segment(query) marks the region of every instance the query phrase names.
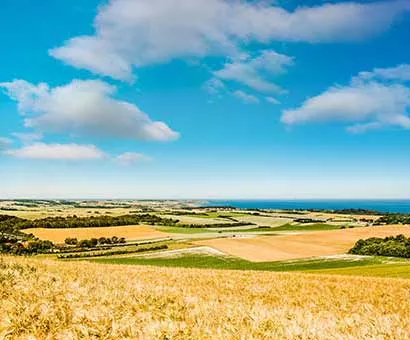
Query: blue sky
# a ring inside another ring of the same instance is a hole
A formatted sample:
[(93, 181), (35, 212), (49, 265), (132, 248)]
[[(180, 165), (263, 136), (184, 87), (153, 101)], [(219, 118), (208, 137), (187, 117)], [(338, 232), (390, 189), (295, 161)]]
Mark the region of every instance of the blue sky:
[(0, 67), (0, 197), (136, 198), (409, 198), (410, 188), (410, 2), (406, 0), (370, 1), (257, 1), (207, 0), (205, 7), (203, 0), (45, 0), (36, 3), (28, 0), (2, 0), (0, 7), (0, 40), (3, 52)]

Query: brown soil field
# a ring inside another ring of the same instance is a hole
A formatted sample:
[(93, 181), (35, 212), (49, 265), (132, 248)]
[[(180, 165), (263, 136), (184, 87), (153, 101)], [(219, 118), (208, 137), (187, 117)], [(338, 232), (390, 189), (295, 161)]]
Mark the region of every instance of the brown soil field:
[(279, 236), (265, 236), (250, 238), (229, 238), (198, 241), (194, 243), (213, 247), (225, 253), (256, 262), (287, 260), (304, 258), (318, 256), (327, 256), (346, 253), (351, 248), (357, 240), (372, 237), (378, 237), (395, 236), (399, 234), (403, 234), (410, 238), (410, 226), (387, 226), (385, 227), (373, 227), (335, 230), (329, 231), (322, 231), (299, 234)]
[(36, 228), (23, 230), (24, 232), (29, 234), (31, 233), (40, 239), (49, 240), (56, 243), (64, 243), (64, 240), (68, 237), (79, 239), (77, 240), (104, 237), (113, 237), (111, 236), (123, 237), (129, 240), (137, 240), (158, 238), (170, 236), (169, 234), (164, 232), (159, 231), (152, 227), (148, 226), (121, 226), (117, 227), (87, 228), (68, 228), (54, 229)]
[(0, 319), (0, 338), (12, 340), (23, 339), (54, 339), (58, 340), (75, 339), (205, 339), (220, 340), (247, 339), (327, 339), (410, 339), (410, 280), (350, 277), (292, 273), (211, 270), (95, 264), (84, 262), (61, 262), (28, 258), (0, 257), (0, 294), (1, 298)]

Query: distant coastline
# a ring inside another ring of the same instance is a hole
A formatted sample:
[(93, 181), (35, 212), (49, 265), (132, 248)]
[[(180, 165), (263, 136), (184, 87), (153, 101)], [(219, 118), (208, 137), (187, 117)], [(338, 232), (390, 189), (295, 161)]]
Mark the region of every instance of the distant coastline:
[(410, 213), (410, 199), (373, 200), (367, 199), (353, 199), (349, 200), (345, 199), (326, 199), (315, 200), (311, 199), (301, 200), (256, 200), (245, 199), (243, 200), (209, 200), (202, 206), (230, 206), (243, 209), (302, 209), (311, 210), (309, 209), (328, 210), (355, 209), (361, 209), (372, 210), (380, 212), (399, 213)]

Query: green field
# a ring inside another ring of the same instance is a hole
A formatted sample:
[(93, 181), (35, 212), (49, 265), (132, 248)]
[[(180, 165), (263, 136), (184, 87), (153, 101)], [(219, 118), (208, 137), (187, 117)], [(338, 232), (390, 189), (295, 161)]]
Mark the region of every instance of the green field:
[(194, 228), (174, 227), (173, 226), (167, 227), (157, 226), (156, 229), (162, 232), (172, 233), (185, 234), (198, 234), (205, 233), (216, 232), (205, 228)]
[(315, 231), (332, 230), (336, 230), (341, 228), (341, 226), (325, 224), (315, 224), (297, 225), (288, 224), (278, 227), (258, 227), (252, 227), (248, 229), (244, 229), (232, 227), (226, 228), (195, 228), (173, 227), (174, 226), (167, 227), (156, 227), (159, 231), (171, 233), (190, 234), (210, 233), (221, 232), (221, 233), (230, 232), (246, 233), (247, 232), (269, 232), (269, 233), (278, 231)]
[(225, 212), (219, 211), (221, 212), (215, 212), (193, 213), (188, 213), (180, 214), (171, 212), (157, 213), (157, 215), (174, 215), (176, 220), (179, 217), (185, 216), (190, 217), (195, 217), (209, 219), (223, 218), (230, 217), (232, 218), (246, 216), (252, 215), (251, 213), (241, 212)]
[(292, 261), (258, 262), (250, 262), (239, 258), (218, 256), (194, 255), (185, 255), (172, 258), (138, 258), (134, 257), (112, 258), (96, 259), (92, 261), (98, 262), (118, 264), (147, 265), (173, 267), (206, 268), (244, 270), (290, 271), (315, 270), (338, 268), (353, 267), (358, 266), (380, 264), (383, 260), (372, 257), (367, 257), (355, 259), (331, 259), (327, 260), (321, 259), (316, 259)]
[[(242, 229), (237, 231), (244, 232), (266, 232), (287, 231), (315, 231), (334, 230), (341, 229), (341, 226), (336, 225), (322, 224), (299, 224), (295, 225), (289, 224), (285, 224), (285, 225), (277, 227), (255, 227), (248, 229)], [(223, 232), (230, 231), (228, 230), (224, 230)], [(232, 231), (236, 231), (233, 228)]]
[(332, 225), (320, 223), (316, 224), (298, 224), (296, 225), (288, 224), (278, 227), (271, 228), (275, 231), (315, 231), (330, 230), (341, 229), (341, 226), (337, 225)]
[(94, 262), (112, 264), (139, 265), (170, 267), (199, 268), (207, 268), (231, 270), (249, 270), (282, 272), (287, 271), (298, 271), (314, 273), (365, 276), (391, 277), (410, 278), (410, 261), (378, 257), (367, 257), (347, 259), (314, 259), (291, 261), (259, 262), (250, 262), (242, 259), (231, 257), (199, 255), (183, 255), (173, 258), (154, 258), (130, 257), (90, 259)]
[(358, 267), (338, 268), (311, 271), (315, 273), (330, 274), (346, 275), (363, 276), (391, 277), (402, 278), (410, 278), (410, 262), (406, 263), (396, 263), (382, 264), (366, 265)]

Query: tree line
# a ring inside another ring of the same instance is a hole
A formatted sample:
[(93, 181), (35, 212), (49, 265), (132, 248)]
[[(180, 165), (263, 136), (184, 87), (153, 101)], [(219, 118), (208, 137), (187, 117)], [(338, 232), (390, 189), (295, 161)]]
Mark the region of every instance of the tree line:
[(229, 228), (245, 226), (256, 225), (255, 223), (247, 222), (235, 222), (233, 223), (223, 223), (203, 224), (182, 224), (180, 223), (176, 225), (177, 227), (186, 228)]
[(390, 214), (386, 214), (377, 220), (375, 224), (377, 225), (388, 224), (410, 224), (410, 214), (396, 213), (388, 213)]
[(382, 238), (377, 238), (375, 237), (367, 239), (362, 239), (356, 242), (355, 246), (348, 253), (358, 255), (383, 256), (396, 257), (410, 258), (410, 239), (403, 235), (402, 234), (395, 237), (393, 236)]
[[(85, 228), (134, 225), (142, 224), (168, 226), (174, 226), (180, 221), (172, 219), (159, 217), (159, 216), (148, 214), (131, 214), (129, 215), (113, 216), (103, 215), (99, 216), (79, 217), (75, 215), (66, 217), (58, 216), (32, 220), (17, 218), (5, 220), (5, 223), (15, 230), (19, 230), (33, 228)], [(4, 223), (0, 221), (0, 227)]]
[(65, 244), (82, 248), (88, 248), (95, 247), (99, 245), (106, 245), (125, 244), (127, 240), (123, 237), (120, 238), (116, 236), (112, 236), (114, 237), (107, 237), (93, 238), (86, 240), (80, 240), (80, 241), (76, 238), (66, 238), (65, 240)]
[(134, 250), (122, 250), (112, 251), (97, 253), (84, 253), (76, 254), (60, 255), (59, 254), (58, 259), (68, 259), (79, 258), (98, 257), (107, 256), (120, 255), (138, 253), (152, 251), (163, 250), (168, 249), (168, 245), (158, 245), (160, 246), (155, 246), (151, 247), (141, 248)]

